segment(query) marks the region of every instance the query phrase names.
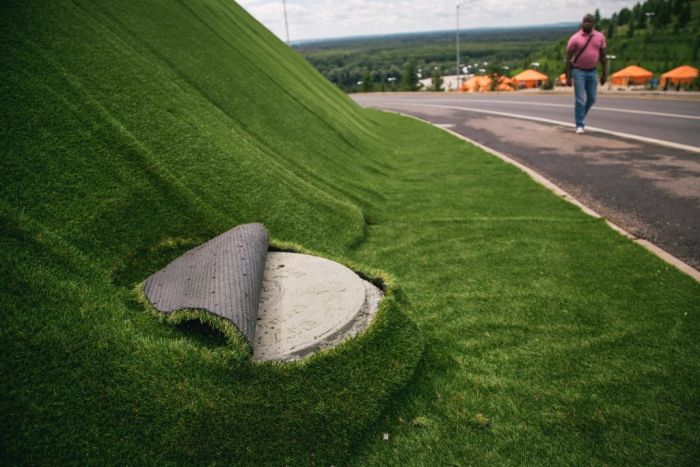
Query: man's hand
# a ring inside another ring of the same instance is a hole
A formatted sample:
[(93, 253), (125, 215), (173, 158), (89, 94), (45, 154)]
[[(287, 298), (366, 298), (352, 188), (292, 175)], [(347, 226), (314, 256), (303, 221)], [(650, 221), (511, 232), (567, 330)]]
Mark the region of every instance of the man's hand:
[(569, 87), (573, 86), (572, 78), (570, 74), (567, 74), (565, 77), (566, 81), (566, 85)]
[(607, 74), (603, 73), (600, 78), (600, 82), (601, 86), (604, 85), (607, 81)]

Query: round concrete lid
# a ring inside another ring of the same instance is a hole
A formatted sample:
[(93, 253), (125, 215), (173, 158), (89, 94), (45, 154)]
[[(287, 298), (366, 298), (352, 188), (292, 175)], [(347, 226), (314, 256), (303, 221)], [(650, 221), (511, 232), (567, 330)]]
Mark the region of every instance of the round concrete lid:
[[(322, 258), (303, 254), (279, 252), (269, 252), (266, 261), (254, 343), (254, 360), (288, 360), (300, 358), (318, 349), (331, 346), (358, 332), (357, 325), (358, 319), (368, 321), (367, 314), (376, 310), (381, 293), (378, 289), (341, 264)], [(370, 289), (372, 299), (368, 300), (368, 286), (377, 290)]]

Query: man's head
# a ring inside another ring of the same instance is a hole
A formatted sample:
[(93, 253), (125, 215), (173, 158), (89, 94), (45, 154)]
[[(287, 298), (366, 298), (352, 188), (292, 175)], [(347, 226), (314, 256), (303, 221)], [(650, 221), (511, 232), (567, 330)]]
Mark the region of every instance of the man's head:
[(588, 15), (585, 15), (582, 21), (582, 28), (584, 32), (588, 34), (589, 33), (593, 30), (595, 23), (595, 16), (591, 14), (586, 14)]

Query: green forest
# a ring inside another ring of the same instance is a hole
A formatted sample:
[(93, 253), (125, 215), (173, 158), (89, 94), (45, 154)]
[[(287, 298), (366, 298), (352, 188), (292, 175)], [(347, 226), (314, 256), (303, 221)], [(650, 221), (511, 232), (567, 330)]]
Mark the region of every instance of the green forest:
[[(342, 39), (301, 44), (294, 47), (301, 54), (328, 79), (345, 91), (392, 90), (405, 89), (406, 71), (415, 72), (419, 78), (428, 78), (436, 68), (443, 75), (456, 74), (455, 30), (438, 32)], [(460, 52), (462, 64), (486, 69), (497, 65), (504, 71), (528, 63), (533, 50), (540, 50), (568, 36), (576, 28), (575, 24), (511, 29), (485, 29), (460, 31)]]
[[(415, 74), (417, 78), (429, 78), (434, 74), (451, 75), (456, 73), (456, 31), (434, 32), (328, 40), (298, 44), (293, 47), (300, 53), (329, 80), (346, 92), (412, 90), (417, 88), (406, 74)], [(605, 33), (608, 40), (608, 54), (614, 57), (610, 62), (611, 73), (634, 63), (658, 74), (684, 64), (698, 66), (700, 51), (700, 0), (648, 0), (617, 12), (605, 19), (595, 10), (598, 29)], [(563, 72), (566, 42), (578, 26), (573, 22), (559, 25), (506, 29), (484, 29), (460, 31), (461, 64), (478, 74), (496, 73), (508, 76), (533, 66), (554, 78)]]

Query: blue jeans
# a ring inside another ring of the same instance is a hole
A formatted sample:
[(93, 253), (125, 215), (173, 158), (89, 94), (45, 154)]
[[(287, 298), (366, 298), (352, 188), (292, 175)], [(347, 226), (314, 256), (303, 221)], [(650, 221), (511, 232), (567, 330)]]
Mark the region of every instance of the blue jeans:
[(584, 127), (584, 120), (590, 109), (596, 101), (597, 93), (597, 85), (598, 81), (597, 70), (587, 71), (574, 68), (572, 71), (572, 76), (575, 94), (575, 119), (577, 127)]

